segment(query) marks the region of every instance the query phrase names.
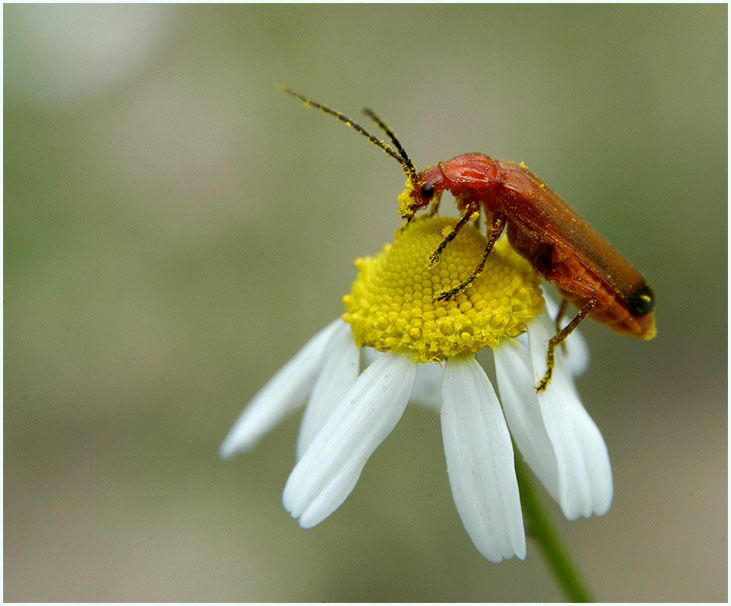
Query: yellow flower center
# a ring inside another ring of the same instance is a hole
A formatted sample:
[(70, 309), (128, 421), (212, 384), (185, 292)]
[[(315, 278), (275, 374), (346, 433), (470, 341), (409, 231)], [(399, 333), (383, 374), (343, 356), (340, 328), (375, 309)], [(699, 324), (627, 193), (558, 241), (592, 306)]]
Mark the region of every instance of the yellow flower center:
[(505, 238), (499, 241), (489, 256), (484, 271), (465, 291), (446, 301), (435, 300), (440, 293), (454, 287), (470, 276), (480, 259), (485, 247), (485, 239), (473, 225), (465, 226), (441, 254), (439, 261), (430, 267), (429, 258), (456, 223), (456, 219), (445, 217), (416, 219), (374, 258), (361, 258), (354, 261), (359, 273), (350, 294), (342, 298), (346, 309), (342, 319), (350, 324), (358, 346), (369, 346), (381, 351), (393, 351), (409, 355), (419, 362), (439, 361), (468, 351), (475, 352), (485, 347), (494, 347), (502, 340), (516, 337), (525, 330), (527, 322), (541, 312), (544, 302), (538, 283), (538, 276), (531, 266), (511, 249)]

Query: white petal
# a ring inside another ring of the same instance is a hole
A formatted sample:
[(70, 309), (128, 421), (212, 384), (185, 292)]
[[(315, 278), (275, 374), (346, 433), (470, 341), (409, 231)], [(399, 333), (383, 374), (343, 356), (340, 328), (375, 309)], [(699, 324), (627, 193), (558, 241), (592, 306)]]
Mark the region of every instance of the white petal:
[(321, 365), (321, 361), (330, 337), (339, 325), (343, 324), (342, 320), (338, 319), (328, 325), (320, 331), (303, 346), (301, 350), (274, 375), (254, 397), (238, 418), (219, 449), (219, 455), (223, 458), (228, 458), (240, 451), (250, 450), (263, 435), (269, 431), (297, 406), (303, 402), (312, 388)]
[(444, 370), (444, 365), (440, 363), (424, 363), (418, 365), (414, 387), (410, 401), (439, 411), (442, 404), (442, 399), (441, 392)]
[[(606, 446), (600, 432), (581, 404), (563, 355), (558, 350), (552, 380), (546, 390), (537, 394), (544, 427), (553, 448), (558, 474), (557, 498), (566, 517), (573, 520), (581, 516), (602, 515), (607, 512), (611, 504), (613, 491), (611, 467)], [(545, 314), (528, 324), (528, 333), (534, 370), (533, 379), (534, 385), (542, 377), (546, 367), (545, 355), (548, 341), (553, 333), (552, 321)]]
[(519, 450), (526, 462), (536, 475), (550, 494), (558, 501), (558, 472), (553, 447), (545, 430), (543, 419), (534, 385), (533, 371), (529, 350), (519, 342), (507, 341), (494, 350), (496, 373), (502, 405), (509, 428)]
[(486, 375), (472, 355), (447, 359), (443, 382), (441, 418), (446, 459), (453, 496), (464, 526), (473, 542), (482, 555), (494, 563), (515, 556), (524, 559), (526, 551), (525, 537), (511, 441), (498, 399)]
[[(426, 406), (437, 411), (441, 408), (441, 390), (444, 367), (444, 363), (422, 363), (418, 364), (415, 382), (410, 400), (410, 403)], [(372, 348), (368, 347), (362, 347), (363, 360), (367, 367), (384, 354)]]
[[(579, 329), (575, 329), (562, 345), (561, 350), (567, 358), (567, 364), (573, 376), (582, 376), (588, 368), (590, 360), (590, 356), (588, 344)], [(543, 292), (546, 303), (546, 310), (552, 320), (552, 325), (555, 333), (555, 319), (558, 312), (558, 306), (551, 297), (547, 295), (544, 287)], [(561, 319), (560, 326), (563, 328), (571, 321), (572, 317), (571, 310)]]
[(359, 350), (354, 341), (349, 324), (341, 323), (329, 340), (322, 367), (313, 389), (301, 423), (297, 446), (297, 458), (299, 459), (348, 391), (357, 380), (359, 367)]
[(290, 475), (283, 494), (283, 505), (303, 527), (308, 528), (318, 524), (340, 506), (353, 489), (368, 458), (393, 429), (405, 410), (414, 383), (417, 363), (405, 356), (386, 352), (363, 372), (314, 439)]
[(366, 367), (371, 365), (378, 358), (384, 354), (368, 346), (361, 347), (364, 365)]

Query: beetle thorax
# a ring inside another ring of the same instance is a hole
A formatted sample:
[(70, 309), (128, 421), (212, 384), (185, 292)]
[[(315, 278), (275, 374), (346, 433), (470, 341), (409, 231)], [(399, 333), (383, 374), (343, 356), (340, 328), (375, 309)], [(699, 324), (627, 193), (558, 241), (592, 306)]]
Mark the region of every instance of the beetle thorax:
[(473, 197), (482, 198), (486, 191), (499, 183), (499, 167), (497, 162), (485, 154), (471, 153), (461, 155), (439, 164), (444, 182), (444, 188), (449, 190), (456, 197)]

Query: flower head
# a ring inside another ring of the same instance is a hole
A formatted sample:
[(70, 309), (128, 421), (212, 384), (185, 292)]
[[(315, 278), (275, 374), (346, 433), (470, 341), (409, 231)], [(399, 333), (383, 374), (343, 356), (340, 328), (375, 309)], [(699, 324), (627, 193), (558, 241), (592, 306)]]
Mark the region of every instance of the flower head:
[(435, 300), (439, 293), (449, 289), (471, 271), (484, 248), (484, 239), (474, 227), (468, 225), (460, 234), (456, 243), (446, 247), (437, 266), (430, 267), (429, 257), (454, 225), (454, 220), (444, 216), (415, 221), (376, 257), (355, 260), (359, 275), (350, 294), (343, 297), (347, 312), (342, 317), (350, 324), (357, 344), (370, 346), (380, 351), (392, 351), (405, 354), (420, 362), (440, 361), (467, 352), (476, 352), (486, 347), (495, 348), (501, 341), (516, 337), (525, 331), (528, 321), (537, 315), (543, 307), (543, 299), (536, 275), (527, 263), (510, 249), (505, 241), (491, 253), (485, 269), (469, 288), (448, 301)]
[[(491, 561), (525, 556), (526, 547), (511, 435), (526, 461), (569, 519), (606, 513), (612, 498), (611, 471), (606, 447), (600, 433), (581, 404), (572, 378), (586, 367), (587, 351), (579, 335), (573, 334), (566, 351), (558, 350), (551, 387), (537, 394), (533, 387), (546, 371), (545, 348), (555, 329), (533, 270), (504, 243), (491, 253), (486, 268), (467, 290), (448, 301), (435, 301), (435, 294), (457, 283), (474, 268), (485, 241), (474, 228), (465, 228), (445, 250), (438, 264), (430, 266), (428, 258), (455, 220), (435, 217), (412, 222), (378, 257), (358, 260), (359, 275), (350, 294), (344, 298), (346, 313), (319, 333), (259, 391), (234, 425), (219, 451), (224, 458), (252, 447), (258, 439), (309, 396), (297, 445), (298, 461), (287, 482), (283, 497), (284, 505), (303, 527), (313, 527), (332, 513), (352, 491), (369, 456), (392, 431), (410, 401), (430, 404), (441, 411), (442, 431), (450, 485), (462, 521), (476, 548)], [(473, 354), (484, 347), (493, 350), (500, 399)]]

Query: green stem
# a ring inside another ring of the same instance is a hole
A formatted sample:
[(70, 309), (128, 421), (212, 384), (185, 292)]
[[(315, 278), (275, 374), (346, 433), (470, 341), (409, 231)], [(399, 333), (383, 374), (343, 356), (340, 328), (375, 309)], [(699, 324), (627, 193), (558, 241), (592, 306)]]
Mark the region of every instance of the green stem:
[(515, 462), (517, 478), (519, 486), (527, 533), (538, 543), (558, 583), (565, 593), (567, 599), (573, 602), (592, 602), (591, 595), (579, 575), (560, 539), (543, 509), (535, 490), (529, 473), (519, 454), (516, 452)]

